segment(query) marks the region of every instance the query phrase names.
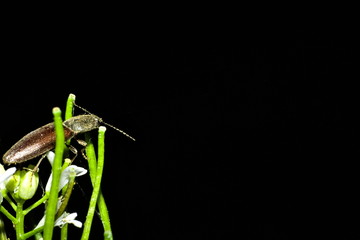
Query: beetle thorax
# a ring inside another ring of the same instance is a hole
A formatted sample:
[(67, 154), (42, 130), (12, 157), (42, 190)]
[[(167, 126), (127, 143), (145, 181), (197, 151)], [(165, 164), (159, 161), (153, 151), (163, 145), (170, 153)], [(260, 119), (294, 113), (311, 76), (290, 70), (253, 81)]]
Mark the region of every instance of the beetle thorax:
[(63, 125), (68, 128), (75, 132), (75, 134), (82, 133), (90, 131), (99, 127), (101, 120), (102, 119), (94, 115), (79, 115), (74, 117), (73, 117), (63, 122)]

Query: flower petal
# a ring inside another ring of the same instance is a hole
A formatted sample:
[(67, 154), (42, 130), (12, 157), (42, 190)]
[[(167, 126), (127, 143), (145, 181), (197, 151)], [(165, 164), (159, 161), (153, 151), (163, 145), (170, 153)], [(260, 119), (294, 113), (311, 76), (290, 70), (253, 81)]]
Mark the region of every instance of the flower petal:
[(61, 228), (66, 224), (72, 224), (77, 227), (80, 228), (82, 227), (82, 223), (79, 221), (74, 219), (77, 217), (77, 213), (72, 213), (70, 214), (66, 212), (64, 212), (55, 222), (55, 226), (57, 226)]
[(49, 162), (51, 165), (52, 166), (54, 161), (55, 155), (56, 154), (52, 151), (49, 151), (46, 156), (47, 156), (47, 157), (49, 161)]
[(16, 171), (16, 167), (12, 167), (8, 169), (7, 169), (4, 173), (0, 175), (0, 183), (4, 182), (6, 180), (13, 175)]
[(82, 228), (82, 222), (81, 222), (77, 220), (73, 220), (71, 223), (75, 226), (79, 228)]

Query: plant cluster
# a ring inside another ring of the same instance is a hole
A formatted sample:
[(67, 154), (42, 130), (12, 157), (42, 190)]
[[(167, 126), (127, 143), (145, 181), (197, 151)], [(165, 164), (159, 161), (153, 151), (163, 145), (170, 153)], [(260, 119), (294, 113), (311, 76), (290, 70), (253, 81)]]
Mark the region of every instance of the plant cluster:
[[(97, 207), (104, 229), (104, 239), (113, 239), (109, 216), (106, 204), (100, 188), (104, 163), (104, 141), (106, 128), (102, 126), (98, 128), (98, 138), (97, 155), (95, 147), (88, 134), (85, 134), (86, 143), (85, 150), (86, 157), (88, 161), (88, 170), (72, 164), (73, 161), (64, 157), (64, 151), (69, 143), (64, 136), (63, 122), (60, 109), (56, 107), (53, 110), (53, 114), (56, 138), (56, 142), (54, 151), (49, 151), (46, 156), (52, 166), (51, 173), (47, 175), (48, 179), (45, 189), (40, 199), (34, 199), (35, 194), (38, 190), (39, 180), (39, 167), (31, 165), (18, 169), (13, 166), (5, 170), (4, 166), (0, 163), (0, 240), (7, 239), (5, 228), (6, 219), (1, 216), (2, 215), (12, 222), (16, 233), (16, 240), (22, 240), (30, 238), (49, 240), (53, 238), (53, 231), (55, 227), (61, 227), (60, 239), (67, 239), (70, 234), (68, 228), (70, 224), (83, 229), (81, 240), (89, 239), (94, 214)], [(71, 198), (72, 190), (77, 177), (87, 174), (89, 172), (93, 189), (86, 217), (84, 224), (76, 219), (78, 213), (74, 213), (67, 212), (67, 206)], [(26, 218), (34, 211), (44, 212), (43, 216), (31, 230), (26, 232), (24, 227)], [(67, 101), (65, 115), (65, 120), (72, 118), (75, 98), (75, 95), (70, 94)], [(41, 206), (45, 206), (45, 211)]]

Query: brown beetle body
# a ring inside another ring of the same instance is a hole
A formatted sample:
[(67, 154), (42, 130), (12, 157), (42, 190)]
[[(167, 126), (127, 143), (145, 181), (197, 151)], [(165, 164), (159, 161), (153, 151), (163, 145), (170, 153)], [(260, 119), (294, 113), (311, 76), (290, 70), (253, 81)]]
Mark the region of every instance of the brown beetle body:
[[(49, 123), (31, 132), (26, 135), (15, 144), (4, 154), (3, 159), (4, 164), (14, 164), (21, 163), (39, 156), (55, 148), (56, 137), (54, 123)], [(90, 131), (99, 127), (101, 119), (94, 115), (80, 115), (71, 118), (63, 122), (64, 132), (65, 136), (65, 140), (69, 140), (77, 134)]]

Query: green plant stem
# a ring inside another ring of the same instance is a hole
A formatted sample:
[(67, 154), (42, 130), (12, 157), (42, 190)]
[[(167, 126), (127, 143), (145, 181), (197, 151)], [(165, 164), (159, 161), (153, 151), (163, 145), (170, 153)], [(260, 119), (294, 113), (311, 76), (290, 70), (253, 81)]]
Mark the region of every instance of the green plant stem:
[(24, 234), (23, 235), (23, 239), (27, 239), (43, 231), (44, 227), (45, 226), (41, 226), (41, 227), (36, 228)]
[(112, 240), (113, 238), (112, 230), (111, 228), (110, 219), (107, 207), (104, 196), (103, 197), (102, 193), (100, 188), (100, 192), (98, 200), (98, 206), (102, 222), (104, 229), (104, 239), (107, 240)]
[[(74, 104), (76, 97), (73, 93), (69, 94), (67, 101), (65, 113), (65, 120), (67, 120), (73, 117), (74, 108)], [(57, 216), (59, 216), (63, 213), (59, 213), (65, 211), (67, 204), (69, 200), (74, 183), (75, 177), (74, 178), (72, 182), (72, 184), (70, 187), (70, 182), (68, 183), (67, 192), (65, 194), (63, 191), (63, 195), (68, 196), (64, 198), (67, 199), (65, 205), (63, 201), (63, 203), (60, 208), (56, 215)], [(68, 224), (65, 224), (61, 230), (61, 238), (62, 240), (66, 240), (67, 239), (68, 229)], [(70, 162), (65, 162), (63, 169), (65, 168), (65, 165), (67, 165), (71, 164), (71, 160)], [(66, 141), (67, 145), (71, 143), (71, 139), (70, 139)], [(71, 189), (68, 188), (71, 187)]]
[(17, 240), (21, 240), (23, 239), (24, 229), (24, 222), (23, 205), (24, 201), (22, 200), (18, 200), (17, 204), (17, 208), (16, 213), (17, 223), (15, 225), (16, 234), (16, 238)]
[(67, 240), (68, 238), (68, 224), (65, 224), (61, 229), (61, 235), (60, 239), (63, 240)]
[(0, 216), (0, 240), (7, 240), (6, 230), (5, 229), (5, 225), (3, 221), (1, 214)]
[[(74, 94), (70, 93), (67, 100), (65, 112), (65, 120), (67, 120), (71, 118), (72, 117), (73, 117), (74, 108), (74, 104), (76, 97)], [(66, 141), (66, 145), (67, 143), (68, 145), (71, 143), (71, 139), (70, 139)]]
[(104, 160), (105, 134), (106, 128), (102, 126), (100, 128), (99, 126), (98, 145), (98, 158), (96, 176), (94, 187), (90, 201), (89, 207), (84, 226), (83, 234), (82, 235), (81, 240), (85, 240), (89, 239), (90, 232), (93, 218), (97, 202), (98, 197), (100, 192), (100, 188), (103, 170), (104, 164)]
[(7, 195), (3, 195), (4, 199), (6, 199), (13, 209), (16, 211), (16, 204), (10, 199), (12, 198), (8, 198), (10, 197), (6, 194)]
[(10, 220), (15, 224), (17, 221), (17, 220), (12, 214), (8, 212), (6, 208), (4, 208), (1, 204), (0, 208), (0, 212), (2, 213)]
[[(55, 219), (57, 219), (65, 210), (71, 195), (75, 181), (76, 174), (72, 175), (74, 176), (70, 176), (70, 179), (67, 185), (67, 187), (64, 187), (62, 190), (63, 201), (56, 214)], [(65, 224), (61, 229), (60, 235), (60, 239), (63, 240), (67, 240), (68, 238), (68, 224)], [(71, 164), (71, 160), (67, 158), (66, 158), (62, 167), (62, 171)]]
[(65, 144), (64, 130), (63, 129), (61, 114), (61, 110), (57, 107), (53, 109), (55, 131), (56, 135), (55, 156), (54, 162), (52, 168), (52, 180), (49, 198), (48, 200), (48, 204), (46, 208), (44, 230), (44, 240), (51, 240), (52, 238), (55, 218), (58, 193), (59, 182), (61, 174), (62, 163), (63, 155)]
[(72, 117), (73, 115), (73, 110), (74, 102), (76, 98), (77, 97), (73, 94), (69, 94), (67, 101), (65, 112), (65, 120), (66, 120)]
[(97, 163), (95, 149), (93, 142), (92, 143), (90, 135), (89, 133), (85, 133), (86, 148), (85, 149), (86, 154), (88, 162), (89, 169), (89, 173), (91, 180), (93, 187), (94, 185), (94, 184), (96, 176), (96, 171)]
[[(104, 230), (104, 239), (107, 240), (111, 240), (113, 239), (112, 228), (111, 230), (110, 218), (105, 200), (100, 187), (100, 191), (97, 204), (99, 211)], [(88, 159), (89, 170), (92, 183), (93, 187), (96, 180), (96, 176), (97, 166), (96, 168), (97, 163), (94, 145), (92, 142), (89, 134), (85, 134), (85, 138), (87, 143), (86, 148), (86, 155)]]
[(23, 214), (26, 215), (32, 210), (37, 207), (43, 203), (48, 199), (49, 195), (48, 191), (47, 193), (46, 191), (45, 194), (42, 198), (38, 200), (33, 204), (23, 211)]

